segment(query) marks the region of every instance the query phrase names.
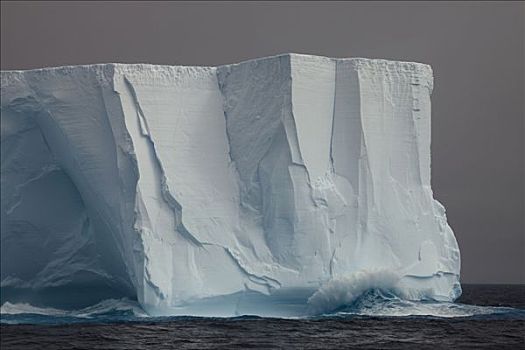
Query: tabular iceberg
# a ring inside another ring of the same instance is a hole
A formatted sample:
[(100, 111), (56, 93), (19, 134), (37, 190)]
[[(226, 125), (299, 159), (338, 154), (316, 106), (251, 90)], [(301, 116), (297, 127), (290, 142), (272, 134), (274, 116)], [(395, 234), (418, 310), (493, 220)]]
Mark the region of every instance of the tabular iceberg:
[(245, 314), (286, 316), (329, 311), (369, 288), (389, 289), (408, 299), (454, 300), (462, 292), (459, 283), (460, 256), (457, 244), (442, 207), (433, 197), (430, 182), (430, 95), (434, 79), (429, 65), (371, 59), (334, 59), (307, 55), (289, 54), (217, 67), (162, 66), (139, 64), (104, 64), (1, 72), (1, 275), (2, 301), (26, 301), (36, 304), (84, 306), (108, 297), (134, 297), (151, 315), (193, 315), (226, 316)]

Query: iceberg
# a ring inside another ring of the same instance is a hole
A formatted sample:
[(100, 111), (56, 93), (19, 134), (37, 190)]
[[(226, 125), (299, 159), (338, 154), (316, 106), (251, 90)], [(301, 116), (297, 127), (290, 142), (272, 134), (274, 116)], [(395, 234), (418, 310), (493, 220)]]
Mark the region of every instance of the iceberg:
[(266, 316), (299, 316), (312, 312), (328, 312), (371, 288), (388, 289), (409, 300), (452, 301), (460, 295), (460, 257), (457, 243), (446, 219), (444, 207), (433, 198), (430, 180), (430, 97), (433, 86), (432, 69), (426, 64), (359, 58), (338, 59), (298, 54), (287, 54), (216, 67), (165, 66), (142, 64), (102, 64), (1, 72), (1, 279), (2, 303), (26, 303), (53, 308), (84, 308), (107, 299), (135, 299), (149, 315), (233, 316), (247, 314)]

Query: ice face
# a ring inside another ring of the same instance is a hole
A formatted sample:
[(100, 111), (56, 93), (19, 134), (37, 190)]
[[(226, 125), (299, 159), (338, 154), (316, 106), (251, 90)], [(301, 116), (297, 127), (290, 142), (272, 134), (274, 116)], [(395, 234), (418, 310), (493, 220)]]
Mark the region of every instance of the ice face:
[[(110, 64), (2, 72), (1, 273), (2, 301), (28, 301), (54, 306), (65, 303), (69, 306), (84, 306), (107, 297), (136, 297), (145, 310), (154, 315), (299, 315), (309, 312), (308, 299), (318, 303), (336, 286), (352, 284), (352, 292), (385, 285), (408, 299), (452, 300), (459, 296), (459, 250), (443, 208), (433, 197), (430, 185), (430, 96), (433, 78), (431, 68), (424, 64), (362, 59), (339, 59), (291, 54), (217, 67), (196, 67)], [(383, 281), (381, 276), (397, 276)]]

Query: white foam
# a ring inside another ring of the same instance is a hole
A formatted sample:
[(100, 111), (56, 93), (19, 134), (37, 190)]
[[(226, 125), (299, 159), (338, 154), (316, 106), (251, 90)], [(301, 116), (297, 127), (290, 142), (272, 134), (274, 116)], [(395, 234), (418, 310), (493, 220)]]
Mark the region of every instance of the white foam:
[(392, 291), (400, 278), (398, 273), (389, 269), (377, 269), (375, 270), (365, 270), (359, 271), (347, 277), (332, 280), (321, 287), (308, 299), (309, 310), (311, 314), (317, 314), (330, 312), (342, 306), (350, 305), (366, 292), (370, 290), (375, 289), (386, 291)]
[(66, 316), (68, 311), (53, 308), (45, 307), (37, 307), (27, 303), (15, 303), (5, 302), (0, 308), (0, 314), (5, 315), (33, 314), (41, 315), (54, 316)]
[(58, 317), (92, 318), (104, 314), (109, 314), (115, 312), (122, 312), (129, 311), (136, 317), (146, 317), (148, 316), (136, 301), (135, 301), (124, 298), (122, 299), (110, 299), (104, 300), (94, 305), (85, 308), (74, 310), (65, 310), (47, 307), (39, 307), (26, 303), (15, 303), (5, 302), (0, 309), (0, 314), (5, 315), (15, 315), (32, 314)]
[(515, 312), (520, 310), (509, 307), (481, 306), (443, 302), (421, 301), (411, 301), (391, 296), (381, 300), (374, 298), (371, 300), (364, 300), (356, 305), (352, 306), (345, 310), (334, 314), (338, 316), (350, 316), (355, 315), (377, 317), (401, 317), (418, 316), (448, 318), (494, 315)]

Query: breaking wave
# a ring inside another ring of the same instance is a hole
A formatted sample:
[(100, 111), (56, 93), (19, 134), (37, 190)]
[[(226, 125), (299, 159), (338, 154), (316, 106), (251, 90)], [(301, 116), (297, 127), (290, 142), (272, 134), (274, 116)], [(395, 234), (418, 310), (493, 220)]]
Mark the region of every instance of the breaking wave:
[(313, 315), (330, 312), (346, 305), (350, 305), (366, 292), (370, 290), (375, 289), (382, 291), (392, 291), (400, 278), (399, 274), (392, 270), (386, 269), (379, 269), (375, 270), (367, 270), (359, 271), (347, 277), (332, 280), (321, 287), (308, 299), (308, 312)]
[(437, 317), (441, 318), (464, 317), (498, 317), (503, 316), (525, 318), (525, 310), (508, 307), (482, 306), (462, 304), (458, 303), (427, 300), (408, 300), (411, 298), (404, 298), (405, 292), (396, 286), (402, 276), (394, 270), (385, 269), (359, 271), (349, 276), (330, 281), (318, 289), (308, 300), (308, 310), (311, 315), (317, 315), (323, 317), (348, 317), (357, 316), (380, 317)]

